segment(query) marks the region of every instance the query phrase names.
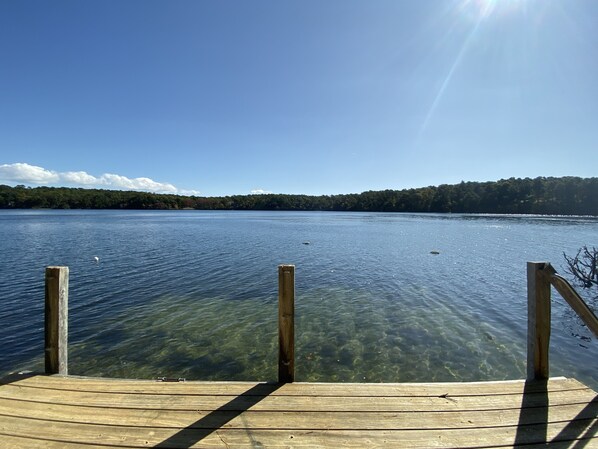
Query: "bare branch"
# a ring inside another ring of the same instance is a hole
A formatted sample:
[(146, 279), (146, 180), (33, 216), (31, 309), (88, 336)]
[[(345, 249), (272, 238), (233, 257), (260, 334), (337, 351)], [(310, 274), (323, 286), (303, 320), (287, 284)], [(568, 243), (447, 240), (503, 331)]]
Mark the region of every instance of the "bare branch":
[(567, 264), (566, 271), (573, 276), (576, 282), (582, 287), (588, 289), (594, 287), (598, 287), (598, 249), (594, 247), (590, 248), (584, 246), (578, 250), (577, 254), (573, 257), (567, 256), (564, 252), (563, 255)]

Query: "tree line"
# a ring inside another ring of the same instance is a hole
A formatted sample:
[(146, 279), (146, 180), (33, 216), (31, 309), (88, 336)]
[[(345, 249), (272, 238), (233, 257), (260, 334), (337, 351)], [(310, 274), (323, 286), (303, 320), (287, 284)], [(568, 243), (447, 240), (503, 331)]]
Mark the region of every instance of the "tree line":
[(248, 210), (322, 211), (410, 212), (528, 214), (598, 215), (598, 178), (560, 177), (540, 177), (532, 179), (509, 178), (493, 182), (462, 182), (457, 184), (398, 190), (368, 191), (357, 194), (324, 195), (314, 196), (295, 194), (266, 194), (213, 197), (187, 196), (128, 191), (55, 187), (29, 187), (0, 185), (0, 209), (15, 209), (47, 208), (56, 209), (147, 209)]

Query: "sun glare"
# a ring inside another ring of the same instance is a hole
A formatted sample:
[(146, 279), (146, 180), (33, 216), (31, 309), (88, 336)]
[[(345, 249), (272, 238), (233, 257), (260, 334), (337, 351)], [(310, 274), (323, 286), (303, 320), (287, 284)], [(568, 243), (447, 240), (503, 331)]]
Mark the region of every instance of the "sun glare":
[(460, 5), (460, 9), (474, 20), (483, 20), (494, 14), (507, 15), (515, 11), (525, 8), (526, 4), (529, 0), (461, 0)]
[(490, 16), (497, 17), (505, 16), (518, 11), (525, 11), (527, 4), (534, 0), (458, 0), (456, 4), (459, 18), (466, 17), (470, 20), (470, 30), (467, 34), (452, 64), (448, 70), (434, 99), (422, 123), (417, 140), (419, 142), (424, 134), (455, 72), (459, 66), (470, 44), (475, 38), (478, 30)]
[(474, 6), (477, 10), (479, 17), (484, 18), (489, 17), (496, 7), (497, 3), (497, 0), (473, 0)]

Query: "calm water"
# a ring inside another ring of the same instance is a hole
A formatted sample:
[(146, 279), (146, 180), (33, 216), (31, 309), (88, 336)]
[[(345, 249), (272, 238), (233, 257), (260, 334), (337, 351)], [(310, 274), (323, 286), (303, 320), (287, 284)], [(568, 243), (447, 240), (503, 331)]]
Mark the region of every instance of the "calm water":
[[(525, 377), (526, 321), (526, 260), (550, 261), (562, 272), (563, 252), (571, 254), (584, 244), (598, 246), (598, 218), (342, 213), (230, 212), (179, 211), (175, 212), (45, 211), (0, 211), (0, 375), (20, 369), (43, 370), (43, 336), (44, 268), (48, 265), (70, 266), (69, 329), (69, 367), (71, 374), (143, 378), (163, 376), (221, 380), (276, 380), (277, 367), (277, 264), (296, 264), (296, 380), (385, 382), (494, 380)], [(550, 375), (572, 375), (597, 388), (597, 344), (564, 306), (562, 299), (554, 300)]]

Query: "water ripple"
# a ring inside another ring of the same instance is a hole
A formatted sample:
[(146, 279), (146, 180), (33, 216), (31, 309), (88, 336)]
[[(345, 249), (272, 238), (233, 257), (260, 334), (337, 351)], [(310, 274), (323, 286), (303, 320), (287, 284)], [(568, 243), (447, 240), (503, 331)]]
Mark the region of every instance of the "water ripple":
[[(296, 264), (296, 348), (298, 381), (452, 381), (520, 378), (525, 376), (526, 300), (526, 260), (550, 260), (559, 270), (563, 252), (571, 253), (584, 244), (597, 246), (598, 220), (590, 218), (340, 213), (43, 211), (0, 211), (0, 301), (0, 342), (5, 349), (0, 355), (2, 374), (17, 369), (43, 367), (43, 275), (45, 265), (70, 266), (70, 371), (75, 374), (149, 378), (159, 375), (204, 379), (273, 380), (276, 376), (277, 338), (277, 264)], [(554, 311), (552, 373), (578, 377), (591, 385), (598, 385), (594, 365), (596, 341), (584, 342), (582, 349), (564, 305), (555, 300)]]

